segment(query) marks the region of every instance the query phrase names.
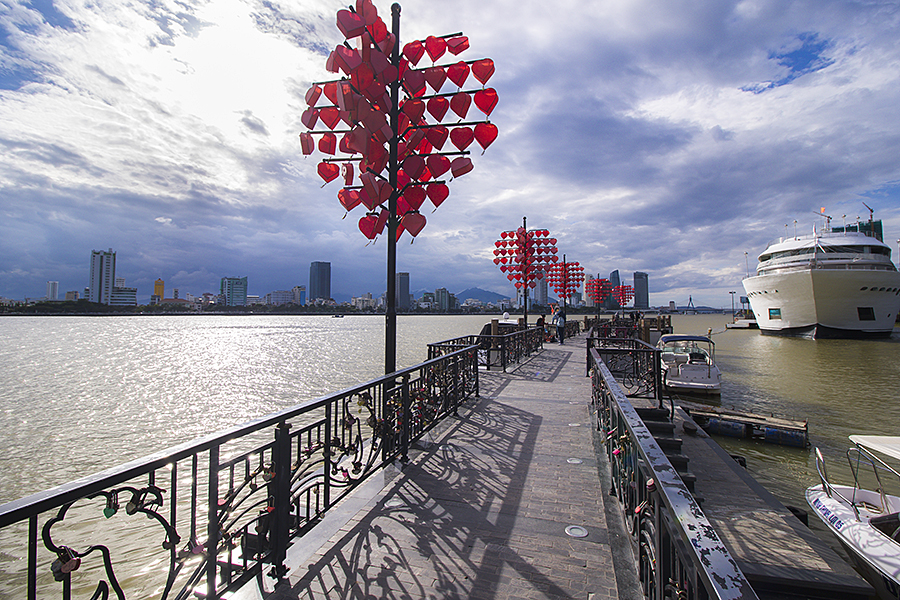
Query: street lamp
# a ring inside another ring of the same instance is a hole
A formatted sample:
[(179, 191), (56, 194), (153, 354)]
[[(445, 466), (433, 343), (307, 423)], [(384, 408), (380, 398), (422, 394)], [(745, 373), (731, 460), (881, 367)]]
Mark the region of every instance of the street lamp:
[(731, 307), (732, 312), (733, 322), (735, 321), (734, 297), (735, 291), (730, 291), (732, 308)]

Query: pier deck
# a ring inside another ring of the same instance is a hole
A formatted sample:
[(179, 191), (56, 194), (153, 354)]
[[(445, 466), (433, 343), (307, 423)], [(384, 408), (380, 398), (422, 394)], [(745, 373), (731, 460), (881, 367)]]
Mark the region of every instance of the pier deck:
[[(264, 597), (268, 600), (319, 598), (485, 598), (501, 600), (525, 598), (589, 599), (637, 598), (641, 596), (630, 549), (618, 513), (611, 513), (609, 530), (604, 502), (613, 503), (599, 474), (589, 411), (590, 379), (584, 376), (584, 339), (570, 339), (566, 345), (546, 345), (544, 351), (507, 373), (481, 373), (481, 399), (475, 399), (471, 411), (461, 411), (416, 452), (407, 466), (368, 499), (355, 502), (329, 539), (300, 539), (292, 550), (290, 578)], [(569, 537), (565, 528), (575, 525), (585, 528), (587, 537)], [(239, 598), (261, 597), (244, 592)], [(608, 479), (606, 464), (600, 472)]]

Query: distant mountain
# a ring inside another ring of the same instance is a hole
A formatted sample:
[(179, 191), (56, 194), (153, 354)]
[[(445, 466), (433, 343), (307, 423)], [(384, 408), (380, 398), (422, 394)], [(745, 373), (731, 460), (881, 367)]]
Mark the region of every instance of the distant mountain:
[(482, 302), (489, 303), (496, 303), (500, 301), (509, 299), (511, 297), (497, 293), (481, 289), (476, 287), (467, 289), (455, 294), (456, 298), (462, 303), (469, 298), (476, 299)]

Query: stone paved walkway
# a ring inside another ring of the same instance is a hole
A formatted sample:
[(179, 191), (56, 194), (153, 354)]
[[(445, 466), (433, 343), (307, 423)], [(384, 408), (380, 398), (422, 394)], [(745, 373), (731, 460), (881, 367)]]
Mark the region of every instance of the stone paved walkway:
[[(265, 597), (269, 600), (368, 598), (595, 599), (639, 597), (633, 563), (616, 516), (607, 521), (605, 463), (599, 471), (589, 412), (590, 380), (584, 376), (584, 341), (578, 337), (561, 346), (548, 344), (542, 352), (505, 373), (482, 372), (480, 398), (447, 422), (424, 443), (408, 465), (317, 550), (292, 568), (289, 577)], [(565, 529), (579, 525), (587, 537), (571, 537)]]

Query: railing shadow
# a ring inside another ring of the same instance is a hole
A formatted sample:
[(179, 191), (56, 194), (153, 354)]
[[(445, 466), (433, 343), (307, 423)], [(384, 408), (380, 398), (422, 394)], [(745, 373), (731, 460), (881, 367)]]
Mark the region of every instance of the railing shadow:
[(398, 598), (442, 597), (447, 598), (494, 598), (502, 567), (508, 566), (548, 597), (568, 598), (572, 597), (538, 570), (530, 557), (523, 556), (509, 548), (515, 518), (525, 492), (524, 486), (542, 419), (536, 415), (504, 404), (485, 400), (458, 418), (441, 437), (452, 442), (429, 445), (383, 493), (374, 506), (325, 545), (326, 549), (309, 564), (305, 573), (273, 597), (283, 600), (326, 594), (331, 598), (385, 597)]

